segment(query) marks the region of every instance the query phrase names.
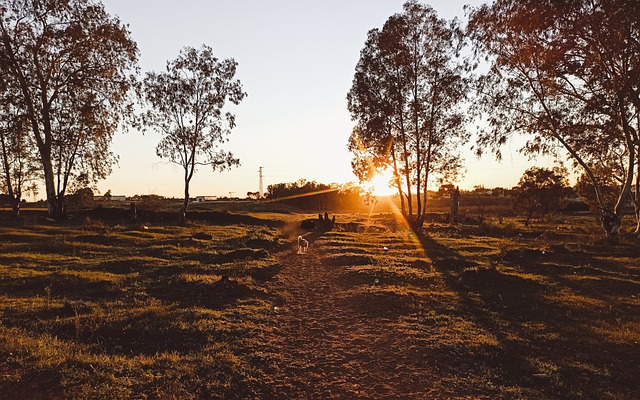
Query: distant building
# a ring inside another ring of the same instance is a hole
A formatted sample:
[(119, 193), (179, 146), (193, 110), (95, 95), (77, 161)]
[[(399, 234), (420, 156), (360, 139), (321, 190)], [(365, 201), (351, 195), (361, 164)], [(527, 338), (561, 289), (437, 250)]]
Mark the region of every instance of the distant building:
[(196, 196), (196, 202), (217, 201), (215, 200), (218, 200), (218, 196)]
[(94, 196), (93, 199), (95, 201), (116, 201), (123, 202), (127, 200), (125, 195), (113, 195), (109, 196)]

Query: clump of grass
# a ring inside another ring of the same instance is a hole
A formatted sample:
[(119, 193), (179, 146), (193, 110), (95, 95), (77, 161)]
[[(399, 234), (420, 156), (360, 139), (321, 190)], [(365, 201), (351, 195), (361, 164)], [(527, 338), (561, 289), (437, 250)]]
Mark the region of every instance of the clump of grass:
[(480, 348), (493, 347), (500, 347), (500, 342), (497, 337), (473, 321), (463, 317), (452, 315), (449, 313), (441, 313), (431, 310), (419, 310), (414, 316), (416, 323), (423, 329), (429, 332), (429, 336), (439, 341), (443, 345), (455, 347), (464, 346), (471, 346)]
[(480, 223), (477, 230), (478, 234), (486, 236), (505, 237), (513, 237), (523, 233), (523, 230), (512, 220), (503, 221), (503, 223), (499, 223), (497, 224), (489, 220), (485, 220)]
[(636, 345), (640, 344), (640, 322), (634, 321), (626, 321), (619, 318), (613, 321), (600, 321), (594, 328), (594, 332), (620, 345)]
[(107, 233), (108, 229), (108, 226), (106, 225), (104, 221), (86, 216), (84, 224), (84, 228), (91, 231), (96, 231), (102, 233)]
[(361, 265), (376, 264), (376, 259), (370, 256), (359, 254), (348, 254), (343, 254), (333, 255), (325, 258), (325, 262), (329, 265), (334, 266), (343, 266)]
[(45, 286), (44, 290), (45, 292), (46, 303), (46, 307), (49, 308), (51, 303), (51, 286)]

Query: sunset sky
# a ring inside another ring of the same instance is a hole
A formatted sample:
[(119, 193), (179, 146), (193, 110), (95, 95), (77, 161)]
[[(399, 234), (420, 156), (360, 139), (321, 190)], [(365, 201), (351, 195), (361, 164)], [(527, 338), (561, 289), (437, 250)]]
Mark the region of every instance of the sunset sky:
[[(357, 181), (350, 168), (351, 155), (347, 150), (347, 141), (354, 124), (347, 110), (346, 94), (350, 89), (355, 67), (369, 30), (383, 25), (389, 16), (402, 10), (403, 0), (229, 0), (158, 0), (154, 1), (102, 0), (108, 12), (118, 16), (128, 25), (139, 47), (141, 72), (164, 70), (166, 61), (175, 59), (183, 46), (200, 47), (204, 44), (211, 46), (218, 58), (233, 58), (239, 63), (237, 74), (249, 96), (239, 105), (227, 108), (237, 116), (237, 125), (225, 147), (241, 160), (241, 167), (222, 173), (201, 167), (192, 180), (191, 195), (245, 196), (248, 191), (258, 191), (258, 167), (264, 167), (264, 189), (270, 184), (296, 181), (301, 178), (325, 183)], [(156, 157), (155, 147), (160, 137), (158, 133), (132, 131), (116, 135), (111, 149), (121, 157), (111, 176), (97, 186), (102, 194), (110, 189), (113, 195), (155, 194), (181, 198), (183, 190), (182, 168)], [(488, 155), (477, 161), (468, 144), (464, 152), (468, 171), (459, 183), (462, 189), (477, 185), (509, 187), (515, 185), (525, 169), (532, 164), (517, 153), (518, 143), (509, 143), (504, 152), (504, 160), (498, 164)], [(459, 0), (424, 1), (433, 6), (441, 17), (465, 19), (463, 4), (478, 5), (484, 1)]]

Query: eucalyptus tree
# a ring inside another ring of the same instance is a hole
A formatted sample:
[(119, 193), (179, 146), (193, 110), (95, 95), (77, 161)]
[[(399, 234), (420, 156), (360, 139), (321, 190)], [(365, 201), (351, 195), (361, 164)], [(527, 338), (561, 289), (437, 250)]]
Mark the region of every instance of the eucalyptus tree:
[(63, 216), (64, 195), (69, 185), (79, 178), (87, 182), (94, 182), (107, 176), (116, 158), (109, 150), (112, 137), (122, 116), (127, 115), (130, 105), (127, 95), (135, 80), (131, 72), (136, 69), (138, 53), (136, 43), (131, 40), (129, 32), (119, 19), (108, 14), (101, 3), (91, 0), (5, 0), (0, 7), (0, 72), (15, 82), (18, 95), (14, 104), (25, 116), (28, 122), (30, 134), (38, 151), (38, 158), (44, 182), (50, 218), (59, 218)]
[(366, 180), (382, 169), (391, 168), (394, 176), (393, 184), (400, 195), (403, 214), (414, 229), (421, 229), (426, 213), (427, 189), (429, 182), (436, 178), (451, 178), (461, 169), (462, 164), (458, 148), (469, 137), (465, 129), (465, 118), (460, 106), (466, 96), (468, 81), (464, 77), (463, 63), (459, 62), (459, 52), (463, 43), (463, 34), (457, 20), (449, 21), (439, 18), (432, 8), (414, 1), (409, 1), (403, 5), (403, 12), (390, 17), (381, 29), (372, 29), (369, 33), (356, 68), (352, 86), (348, 94), (348, 107), (356, 126), (349, 140), (349, 149), (355, 155), (352, 164), (354, 172), (361, 180)]
[(156, 148), (157, 155), (181, 166), (184, 172), (184, 198), (180, 216), (181, 222), (185, 222), (189, 199), (189, 186), (197, 166), (207, 165), (220, 171), (239, 165), (239, 160), (235, 158), (232, 153), (221, 149), (221, 145), (228, 141), (228, 137), (235, 125), (235, 116), (224, 109), (226, 103), (239, 104), (246, 95), (239, 80), (235, 79), (237, 64), (233, 59), (220, 60), (214, 56), (212, 48), (205, 45), (199, 50), (189, 47), (183, 48), (176, 59), (167, 63), (165, 72), (148, 72), (143, 82), (143, 97), (149, 107), (142, 117), (142, 122), (145, 127), (158, 130), (163, 136)]
[(23, 198), (23, 194), (30, 192), (37, 193), (38, 187), (37, 181), (40, 177), (36, 156), (31, 138), (25, 132), (22, 125), (18, 124), (0, 123), (0, 134), (0, 159), (2, 166), (2, 178), (0, 186), (9, 197), (11, 202), (11, 208), (17, 216), (20, 212), (20, 204)]
[(37, 193), (37, 181), (40, 176), (33, 140), (28, 134), (25, 118), (11, 104), (6, 95), (11, 91), (4, 85), (0, 99), (0, 170), (2, 174), (0, 188), (9, 197), (14, 214), (18, 215), (20, 211), (20, 206), (24, 193), (28, 192)]
[[(489, 148), (500, 157), (500, 147), (514, 134), (529, 135), (523, 151), (529, 154), (568, 154), (576, 170), (581, 171), (591, 182), (599, 216), (608, 238), (617, 240), (626, 204), (630, 201), (635, 176), (637, 199), (638, 195), (638, 161), (640, 141), (638, 134), (638, 113), (640, 109), (640, 17), (637, 0), (571, 0), (560, 2), (548, 0), (498, 0), (473, 10), (470, 14), (469, 32), (480, 54), (490, 61), (490, 70), (480, 81), (478, 108), (487, 117), (488, 129), (479, 136), (479, 151)], [(604, 169), (620, 183), (616, 202), (612, 205), (607, 204), (597, 172)]]
[(30, 179), (36, 177), (33, 168), (32, 147), (29, 142), (25, 126), (25, 118), (14, 104), (17, 102), (15, 88), (10, 76), (0, 74), (0, 169), (2, 178), (0, 180), (0, 191), (8, 197), (14, 213), (18, 215), (24, 186)]

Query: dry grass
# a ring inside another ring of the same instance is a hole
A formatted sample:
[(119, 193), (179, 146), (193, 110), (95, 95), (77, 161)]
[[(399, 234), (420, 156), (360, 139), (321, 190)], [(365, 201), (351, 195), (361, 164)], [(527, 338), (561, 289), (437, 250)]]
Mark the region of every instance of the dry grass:
[[(384, 364), (368, 362), (360, 370), (356, 358), (344, 365), (332, 364), (317, 353), (317, 359), (290, 359), (298, 353), (282, 354), (283, 345), (297, 339), (283, 336), (277, 326), (298, 323), (316, 316), (293, 313), (297, 299), (279, 277), (283, 268), (295, 268), (288, 240), (298, 233), (297, 222), (309, 216), (271, 213), (264, 220), (282, 219), (279, 231), (270, 222), (262, 225), (194, 223), (183, 227), (159, 224), (113, 224), (95, 219), (76, 226), (2, 221), (0, 248), (0, 392), (5, 398), (56, 399), (127, 399), (286, 398), (326, 384), (325, 397), (540, 399), (573, 398), (602, 399), (634, 399), (640, 397), (640, 269), (637, 242), (608, 247), (582, 222), (568, 217), (529, 229), (516, 220), (490, 221), (478, 226), (429, 225), (424, 236), (416, 237), (391, 214), (336, 216), (340, 224), (332, 231), (314, 234), (311, 250), (318, 252), (318, 268), (327, 272), (321, 286), (307, 280), (305, 269), (296, 270), (299, 288), (323, 314), (324, 321), (332, 321), (331, 306), (338, 304), (331, 293), (344, 297), (333, 329), (345, 332), (363, 322), (368, 336), (348, 338), (325, 327), (318, 331), (324, 340), (342, 340), (380, 352), (398, 369), (392, 372), (374, 370)], [(352, 386), (331, 386), (328, 371), (354, 380)], [(355, 384), (366, 377), (379, 379), (368, 389)], [(326, 349), (339, 349), (342, 343), (332, 343)], [(343, 320), (355, 325), (341, 326)]]
[(366, 227), (381, 225), (379, 221), (361, 219), (359, 227), (348, 225), (346, 232), (331, 232), (320, 238), (327, 254), (324, 260), (329, 266), (342, 266), (355, 299), (354, 308), (370, 316), (393, 319), (394, 329), (420, 343), (420, 353), (430, 364), (439, 366), (437, 379), (426, 385), (434, 388), (455, 387), (451, 392), (438, 389), (441, 397), (496, 398), (555, 398), (630, 399), (639, 397), (640, 387), (634, 377), (640, 373), (640, 307), (640, 253), (636, 243), (626, 243), (619, 246), (603, 246), (600, 238), (578, 218), (573, 222), (578, 229), (574, 229), (566, 216), (560, 226), (539, 224), (529, 229), (514, 219), (505, 223), (487, 222), (478, 227), (431, 224), (424, 237), (416, 238), (407, 230), (397, 227), (372, 231)]
[[(79, 226), (21, 225), (17, 223), (1, 229), (0, 263), (0, 391), (8, 398), (41, 398), (124, 399), (144, 395), (150, 398), (220, 398), (230, 394), (237, 397), (251, 396), (253, 383), (264, 373), (254, 365), (257, 354), (246, 354), (241, 343), (257, 329), (262, 329), (274, 301), (262, 284), (278, 271), (278, 261), (270, 254), (282, 245), (278, 231), (262, 226), (192, 224), (186, 227), (163, 225), (114, 225), (90, 221)], [(221, 275), (232, 276), (229, 282), (221, 282)]]

